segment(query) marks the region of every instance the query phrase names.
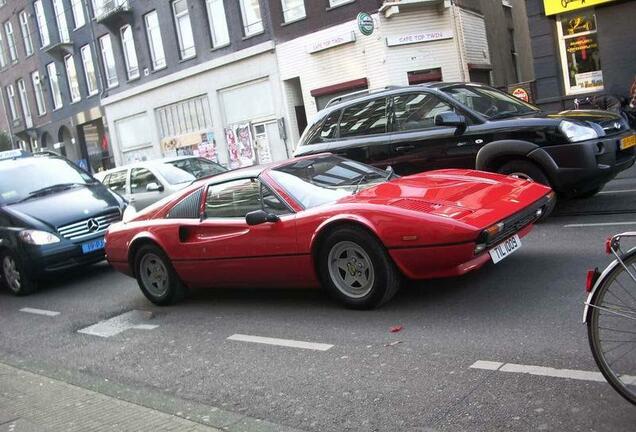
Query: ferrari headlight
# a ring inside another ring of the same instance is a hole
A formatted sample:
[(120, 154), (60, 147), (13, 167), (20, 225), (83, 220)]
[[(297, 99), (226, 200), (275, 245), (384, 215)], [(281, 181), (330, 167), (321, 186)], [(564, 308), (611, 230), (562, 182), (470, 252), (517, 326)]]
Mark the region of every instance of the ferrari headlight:
[(591, 127), (578, 124), (567, 120), (562, 120), (559, 126), (560, 131), (567, 137), (570, 142), (576, 142), (594, 139), (598, 139), (598, 134), (595, 129)]
[(60, 238), (53, 234), (49, 232), (36, 230), (24, 230), (19, 233), (19, 238), (25, 243), (33, 245), (46, 245), (60, 242)]

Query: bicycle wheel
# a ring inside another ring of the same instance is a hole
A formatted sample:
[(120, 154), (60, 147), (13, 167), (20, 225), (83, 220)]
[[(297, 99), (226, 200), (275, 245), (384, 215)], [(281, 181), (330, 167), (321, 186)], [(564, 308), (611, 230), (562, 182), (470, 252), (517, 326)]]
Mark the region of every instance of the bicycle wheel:
[(636, 254), (632, 254), (623, 260), (625, 266), (619, 265), (610, 272), (600, 286), (591, 302), (591, 316), (588, 322), (588, 336), (593, 355), (600, 370), (612, 387), (627, 400), (636, 405)]

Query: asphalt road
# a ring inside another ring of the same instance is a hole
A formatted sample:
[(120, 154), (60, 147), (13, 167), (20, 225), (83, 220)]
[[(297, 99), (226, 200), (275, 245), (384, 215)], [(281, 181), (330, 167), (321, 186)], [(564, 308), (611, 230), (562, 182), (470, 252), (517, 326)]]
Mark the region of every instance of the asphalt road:
[[(101, 264), (56, 281), (29, 298), (14, 298), (0, 291), (0, 360), (144, 404), (184, 416), (209, 406), (307, 431), (493, 431), (497, 430), (608, 431), (633, 431), (636, 426), (636, 409), (623, 400), (604, 382), (470, 368), (477, 360), (596, 372), (582, 319), (586, 269), (610, 263), (603, 249), (604, 239), (613, 233), (636, 229), (636, 169), (632, 169), (607, 186), (603, 193), (591, 199), (562, 203), (553, 217), (524, 239), (522, 249), (496, 265), (490, 265), (465, 277), (409, 284), (381, 310), (362, 312), (344, 309), (317, 290), (199, 290), (181, 305), (159, 309), (146, 301), (134, 281)], [(132, 310), (151, 312), (138, 315), (136, 323), (159, 327), (130, 329), (106, 338), (77, 331)], [(334, 345), (323, 351), (228, 340), (235, 333)], [(26, 307), (61, 312), (53, 317), (19, 311)], [(572, 226), (581, 223), (630, 223), (634, 225)], [(388, 331), (394, 325), (404, 326), (398, 333)]]

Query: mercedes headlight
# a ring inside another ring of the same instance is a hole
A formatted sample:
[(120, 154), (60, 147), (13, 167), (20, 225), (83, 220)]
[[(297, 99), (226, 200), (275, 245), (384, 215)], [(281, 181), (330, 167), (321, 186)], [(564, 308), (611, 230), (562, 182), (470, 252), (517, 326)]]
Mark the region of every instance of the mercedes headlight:
[(559, 128), (562, 133), (567, 137), (570, 142), (576, 142), (594, 139), (597, 139), (599, 136), (595, 129), (591, 127), (578, 124), (570, 121), (565, 120), (560, 123)]
[(60, 238), (53, 234), (49, 232), (36, 230), (24, 230), (19, 233), (19, 238), (25, 243), (33, 245), (46, 245), (60, 242)]

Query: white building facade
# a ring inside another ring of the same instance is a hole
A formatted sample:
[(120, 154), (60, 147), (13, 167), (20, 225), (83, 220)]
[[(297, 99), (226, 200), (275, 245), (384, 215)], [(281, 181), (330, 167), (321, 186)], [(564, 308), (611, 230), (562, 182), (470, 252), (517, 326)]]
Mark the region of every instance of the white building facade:
[(412, 6), (385, 6), (372, 16), (375, 28), (370, 36), (362, 35), (356, 19), (300, 37), (278, 45), (276, 50), (289, 118), (293, 123), (290, 128), (293, 143), (297, 142), (302, 131), (298, 126), (301, 122), (296, 115), (299, 106), (304, 106), (307, 118), (311, 118), (318, 110), (322, 109), (331, 98), (358, 90), (396, 85), (410, 85), (433, 81), (474, 81), (490, 83), (490, 57), (484, 19), (482, 15), (442, 0), (435, 2), (417, 2)]

